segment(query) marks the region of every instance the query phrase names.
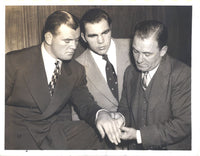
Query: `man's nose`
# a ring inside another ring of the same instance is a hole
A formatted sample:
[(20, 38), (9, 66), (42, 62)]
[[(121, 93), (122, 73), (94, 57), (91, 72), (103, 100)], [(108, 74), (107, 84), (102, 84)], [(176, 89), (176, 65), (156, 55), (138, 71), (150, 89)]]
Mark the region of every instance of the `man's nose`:
[(77, 45), (77, 42), (75, 40), (71, 40), (70, 45), (70, 46), (72, 49), (76, 49)]
[(104, 42), (104, 38), (101, 34), (99, 37), (98, 35), (97, 41), (99, 44)]
[(137, 61), (138, 63), (142, 63), (143, 61), (143, 54), (138, 54), (138, 58)]

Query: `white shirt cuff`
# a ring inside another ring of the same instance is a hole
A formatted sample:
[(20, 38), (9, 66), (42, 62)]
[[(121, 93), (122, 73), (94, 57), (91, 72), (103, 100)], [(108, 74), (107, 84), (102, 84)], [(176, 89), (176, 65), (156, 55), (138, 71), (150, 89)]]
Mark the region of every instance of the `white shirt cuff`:
[(97, 111), (95, 121), (97, 120), (99, 113), (99, 112), (104, 111), (108, 112), (109, 111), (105, 109), (101, 109)]
[(136, 130), (136, 139), (138, 144), (141, 144), (142, 142), (141, 134), (140, 130)]

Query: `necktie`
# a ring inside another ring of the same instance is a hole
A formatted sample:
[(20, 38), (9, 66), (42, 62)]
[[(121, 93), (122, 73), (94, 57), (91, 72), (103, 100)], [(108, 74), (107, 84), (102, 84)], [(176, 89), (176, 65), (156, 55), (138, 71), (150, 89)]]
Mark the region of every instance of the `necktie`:
[(117, 76), (116, 74), (113, 66), (108, 59), (107, 55), (103, 55), (103, 59), (106, 60), (106, 68), (105, 66), (107, 81), (108, 85), (112, 93), (117, 100), (118, 102), (118, 87)]
[(142, 86), (145, 91), (148, 85), (148, 72), (144, 72), (143, 74), (142, 81)]
[(50, 82), (48, 86), (49, 87), (50, 95), (53, 96), (54, 91), (56, 83), (56, 81), (58, 77), (58, 76), (60, 73), (59, 61), (58, 60), (55, 64), (55, 68)]

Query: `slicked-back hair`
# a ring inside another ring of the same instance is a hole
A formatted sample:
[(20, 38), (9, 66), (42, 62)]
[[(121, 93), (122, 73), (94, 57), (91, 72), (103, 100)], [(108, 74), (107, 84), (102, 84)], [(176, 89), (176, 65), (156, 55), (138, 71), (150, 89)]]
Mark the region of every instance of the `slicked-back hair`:
[(157, 40), (159, 48), (160, 50), (163, 46), (167, 45), (168, 36), (168, 32), (167, 29), (164, 24), (158, 21), (154, 20), (145, 20), (147, 21), (143, 21), (137, 24), (136, 25), (134, 31), (134, 37), (136, 36), (141, 38), (142, 39), (146, 39), (150, 37), (155, 37), (156, 41)]
[(89, 10), (82, 16), (82, 17), (80, 21), (81, 33), (82, 31), (85, 35), (85, 24), (90, 23), (97, 23), (103, 19), (104, 19), (108, 22), (109, 26), (111, 25), (112, 21), (109, 15), (103, 10), (99, 8), (94, 8)]
[(51, 32), (54, 36), (57, 32), (57, 28), (58, 29), (60, 25), (65, 24), (71, 28), (75, 30), (80, 26), (78, 18), (73, 15), (72, 14), (65, 11), (59, 10), (54, 12), (50, 15), (49, 15), (45, 23), (45, 24), (42, 35), (42, 36), (44, 40), (44, 36), (46, 32)]

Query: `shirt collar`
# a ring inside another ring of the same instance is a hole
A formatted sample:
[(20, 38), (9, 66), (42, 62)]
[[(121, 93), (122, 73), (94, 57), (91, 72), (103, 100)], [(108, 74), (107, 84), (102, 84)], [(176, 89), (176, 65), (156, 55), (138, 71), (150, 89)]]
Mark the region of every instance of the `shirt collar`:
[(59, 61), (59, 66), (61, 66), (62, 62), (60, 59), (56, 59), (51, 56), (46, 50), (44, 46), (44, 42), (42, 42), (41, 47), (42, 54), (43, 60), (43, 61), (48, 63), (49, 64), (53, 64), (57, 61)]
[[(159, 66), (158, 64), (154, 69), (148, 72), (148, 74), (150, 77), (151, 79), (153, 77), (157, 70)], [(143, 77), (144, 73), (142, 73), (142, 75)]]
[[(108, 55), (108, 59), (109, 57), (110, 59), (109, 55), (110, 56), (112, 57), (113, 53), (113, 50), (115, 52), (116, 51), (116, 47), (114, 42), (111, 38), (111, 41), (110, 45), (106, 54)], [(94, 57), (98, 57), (96, 56), (103, 57), (101, 55), (97, 54), (91, 50), (90, 51)], [(115, 54), (115, 53), (114, 52), (114, 54)]]

